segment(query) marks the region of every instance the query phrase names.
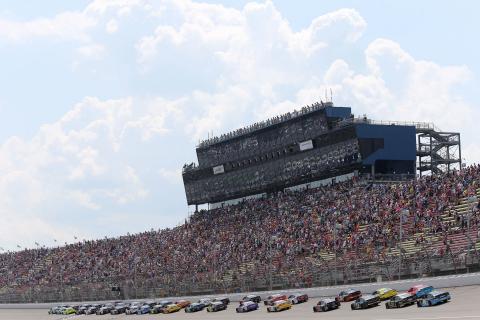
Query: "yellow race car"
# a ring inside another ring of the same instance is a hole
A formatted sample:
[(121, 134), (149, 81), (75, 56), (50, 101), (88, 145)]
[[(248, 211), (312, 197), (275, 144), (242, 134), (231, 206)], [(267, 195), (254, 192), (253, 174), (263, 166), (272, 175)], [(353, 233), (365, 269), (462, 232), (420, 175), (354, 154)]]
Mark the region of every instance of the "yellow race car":
[(290, 301), (286, 300), (278, 300), (280, 301), (275, 301), (274, 304), (267, 307), (267, 312), (279, 312), (285, 310), (291, 309), (292, 307), (292, 305)]
[(371, 294), (376, 296), (382, 301), (387, 300), (393, 297), (399, 293), (395, 290), (390, 288), (381, 288), (379, 289), (378, 289), (374, 292)]
[(179, 305), (175, 304), (169, 304), (163, 309), (163, 313), (166, 314), (173, 313), (178, 311), (182, 309), (181, 308)]
[(64, 309), (63, 312), (64, 315), (69, 315), (76, 314), (76, 310), (72, 307), (68, 307)]

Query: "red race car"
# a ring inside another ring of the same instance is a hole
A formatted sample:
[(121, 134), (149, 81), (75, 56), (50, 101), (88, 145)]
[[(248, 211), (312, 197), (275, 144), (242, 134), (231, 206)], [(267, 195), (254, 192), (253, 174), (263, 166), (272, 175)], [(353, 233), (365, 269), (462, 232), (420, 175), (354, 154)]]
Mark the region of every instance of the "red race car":
[(337, 297), (336, 299), (341, 302), (344, 302), (353, 301), (361, 297), (362, 295), (361, 291), (360, 290), (348, 289), (347, 290), (341, 291)]
[(275, 294), (268, 297), (264, 300), (264, 304), (267, 305), (272, 305), (277, 301), (283, 300), (287, 300), (287, 296), (283, 294)]
[(293, 293), (295, 294), (291, 294), (288, 298), (292, 304), (296, 304), (303, 303), (308, 301), (308, 295), (304, 293)]
[(416, 285), (412, 287), (408, 290), (408, 293), (415, 295), (416, 298), (421, 298), (425, 296), (432, 291), (433, 291), (433, 287), (432, 286), (428, 286), (421, 284), (420, 285)]

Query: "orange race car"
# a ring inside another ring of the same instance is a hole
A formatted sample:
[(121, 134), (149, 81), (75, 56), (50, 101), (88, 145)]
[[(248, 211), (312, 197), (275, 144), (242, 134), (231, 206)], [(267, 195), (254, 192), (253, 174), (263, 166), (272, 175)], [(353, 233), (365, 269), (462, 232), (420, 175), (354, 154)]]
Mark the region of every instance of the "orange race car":
[(186, 300), (180, 300), (174, 303), (180, 307), (180, 308), (184, 308), (190, 305), (191, 303), (190, 301)]

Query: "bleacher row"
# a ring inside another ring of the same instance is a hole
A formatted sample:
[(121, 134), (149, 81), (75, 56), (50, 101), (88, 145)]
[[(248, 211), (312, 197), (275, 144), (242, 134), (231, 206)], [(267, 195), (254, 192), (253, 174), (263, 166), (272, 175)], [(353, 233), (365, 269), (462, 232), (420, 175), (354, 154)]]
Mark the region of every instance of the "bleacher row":
[(215, 197), (224, 198), (233, 197), (244, 192), (254, 193), (256, 189), (260, 193), (269, 186), (283, 183), (290, 184), (303, 181), (301, 179), (320, 177), (326, 172), (333, 169), (345, 167), (358, 162), (360, 158), (358, 140), (352, 139), (324, 147), (306, 151), (300, 154), (294, 155), (286, 159), (282, 159), (272, 160), (255, 166), (247, 167), (242, 170), (230, 172), (220, 175), (212, 176), (205, 179), (189, 183), (185, 187), (188, 194), (200, 199), (208, 199), (208, 197)]
[(245, 137), (233, 141), (229, 141), (216, 145), (210, 146), (206, 149), (198, 149), (197, 151), (199, 166), (204, 167), (214, 166), (247, 157), (252, 157), (261, 154), (284, 148), (290, 144), (311, 139), (320, 134), (328, 130), (327, 121), (323, 114), (319, 114), (304, 120), (298, 119), (290, 123), (286, 123), (277, 128), (272, 128), (265, 132), (261, 132), (253, 133)]

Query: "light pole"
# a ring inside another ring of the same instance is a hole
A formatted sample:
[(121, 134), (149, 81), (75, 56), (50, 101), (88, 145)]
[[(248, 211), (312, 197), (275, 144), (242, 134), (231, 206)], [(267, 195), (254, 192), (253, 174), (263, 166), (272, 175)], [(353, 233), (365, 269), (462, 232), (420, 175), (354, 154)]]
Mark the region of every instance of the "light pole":
[(400, 281), (401, 277), (402, 259), (402, 250), (401, 246), (403, 227), (403, 217), (410, 212), (409, 211), (408, 209), (403, 209), (400, 211), (399, 232), (399, 240), (398, 244), (399, 256), (399, 263), (398, 278)]
[[(177, 263), (177, 255), (181, 253), (177, 250), (175, 250), (174, 253), (174, 282), (177, 286), (178, 284), (178, 280)], [(175, 295), (178, 295), (176, 291), (175, 289)]]
[(337, 284), (337, 250), (336, 239), (337, 227), (336, 216), (335, 218), (333, 228), (333, 238), (334, 260), (334, 271), (335, 269), (334, 277), (334, 281), (335, 287)]
[(272, 249), (274, 241), (277, 239), (276, 236), (272, 236), (269, 242), (269, 290), (272, 290), (273, 286), (272, 274), (273, 272), (273, 260), (272, 256), (273, 252)]

